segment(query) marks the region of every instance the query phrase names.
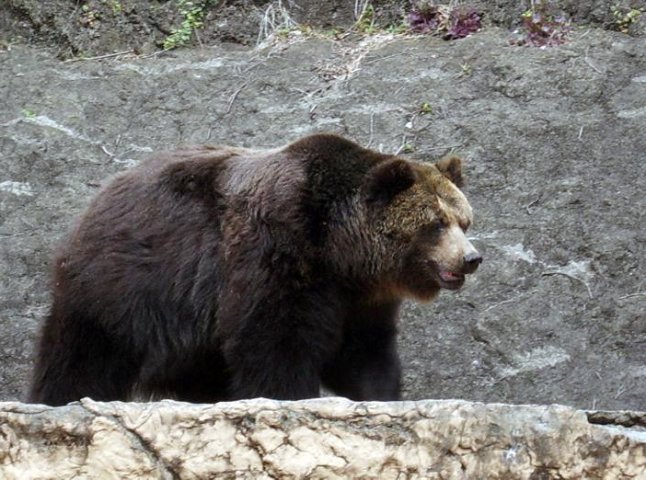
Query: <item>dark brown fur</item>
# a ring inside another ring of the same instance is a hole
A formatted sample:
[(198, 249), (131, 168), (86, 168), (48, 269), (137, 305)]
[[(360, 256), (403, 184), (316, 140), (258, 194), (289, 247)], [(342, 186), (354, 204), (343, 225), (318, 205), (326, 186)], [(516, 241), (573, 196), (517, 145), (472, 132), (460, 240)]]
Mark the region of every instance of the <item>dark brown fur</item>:
[(400, 368), (395, 346), (397, 308), (403, 296), (431, 299), (441, 287), (453, 288), (442, 268), (469, 274), (479, 262), (465, 265), (465, 253), (444, 246), (445, 259), (436, 247), (443, 244), (443, 226), (470, 223), (471, 212), (467, 202), (450, 180), (462, 181), (459, 158), (432, 167), (371, 151), (333, 135), (313, 135), (277, 150), (256, 151), (226, 147), (206, 147), (160, 155), (117, 177), (95, 199), (55, 259), (52, 310), (43, 327), (29, 400), (57, 405), (88, 396), (98, 400), (169, 397), (205, 402), (261, 396), (283, 399), (317, 397), (321, 382), (337, 393), (358, 400), (390, 400), (399, 398)]

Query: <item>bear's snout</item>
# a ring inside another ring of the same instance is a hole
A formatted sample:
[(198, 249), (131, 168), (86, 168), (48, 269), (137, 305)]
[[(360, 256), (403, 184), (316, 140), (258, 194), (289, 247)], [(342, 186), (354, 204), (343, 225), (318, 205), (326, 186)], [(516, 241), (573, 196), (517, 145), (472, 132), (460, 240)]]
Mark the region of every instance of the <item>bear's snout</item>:
[(474, 250), (463, 256), (463, 262), (464, 266), (462, 271), (467, 274), (473, 273), (478, 267), (482, 262), (483, 258), (479, 252)]

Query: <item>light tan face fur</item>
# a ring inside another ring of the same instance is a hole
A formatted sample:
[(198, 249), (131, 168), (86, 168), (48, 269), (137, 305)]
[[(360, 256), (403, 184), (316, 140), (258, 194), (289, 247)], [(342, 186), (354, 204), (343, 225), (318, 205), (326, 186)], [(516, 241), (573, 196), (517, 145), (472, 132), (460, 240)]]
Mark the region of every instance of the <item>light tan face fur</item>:
[(472, 209), (463, 193), (434, 166), (417, 164), (418, 181), (408, 190), (393, 201), (389, 208), (391, 213), (385, 217), (391, 220), (383, 225), (387, 236), (391, 236), (401, 246), (396, 260), (398, 275), (396, 282), (402, 294), (423, 301), (431, 300), (441, 288), (458, 289), (464, 282), (464, 275), (473, 272), (479, 262), (465, 263), (465, 258), (479, 257), (478, 252), (464, 234), (473, 220)]

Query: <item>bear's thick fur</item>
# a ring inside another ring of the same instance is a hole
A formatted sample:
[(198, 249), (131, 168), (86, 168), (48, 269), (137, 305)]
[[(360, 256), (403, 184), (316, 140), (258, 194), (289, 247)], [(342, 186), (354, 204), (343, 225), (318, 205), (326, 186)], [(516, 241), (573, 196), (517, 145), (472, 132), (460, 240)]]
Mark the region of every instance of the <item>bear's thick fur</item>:
[(56, 257), (53, 278), (53, 307), (43, 326), (29, 401), (58, 405), (87, 396), (99, 400), (169, 397), (187, 401), (210, 402), (261, 396), (279, 399), (300, 399), (318, 396), (321, 383), (338, 394), (357, 400), (393, 400), (399, 398), (400, 366), (395, 346), (396, 320), (400, 300), (407, 297), (430, 301), (441, 288), (459, 288), (482, 259), (463, 234), (473, 218), (470, 206), (461, 191), (461, 162), (455, 156), (430, 165), (370, 151), (336, 135), (312, 135), (279, 149), (259, 151), (228, 147), (201, 147), (159, 155), (118, 176), (98, 194)]

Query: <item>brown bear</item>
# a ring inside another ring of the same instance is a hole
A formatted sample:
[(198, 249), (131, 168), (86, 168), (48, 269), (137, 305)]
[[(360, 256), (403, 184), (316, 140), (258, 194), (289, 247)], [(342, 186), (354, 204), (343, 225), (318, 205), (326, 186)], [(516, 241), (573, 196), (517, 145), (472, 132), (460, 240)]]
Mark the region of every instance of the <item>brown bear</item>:
[(262, 150), (209, 146), (160, 154), (117, 176), (93, 201), (54, 260), (53, 306), (42, 330), (29, 400), (57, 406), (87, 396), (99, 400), (173, 398), (186, 401), (209, 402), (262, 396), (277, 399), (301, 399), (318, 396), (321, 384), (338, 394), (357, 400), (396, 400), (400, 394), (400, 366), (395, 346), (396, 318), (401, 300), (408, 297), (428, 302), (441, 288), (458, 289), (483, 260), (464, 235), (472, 220), (472, 210), (461, 190), (461, 160), (453, 156), (430, 165), (372, 151), (335, 135), (317, 133), (278, 149)]

